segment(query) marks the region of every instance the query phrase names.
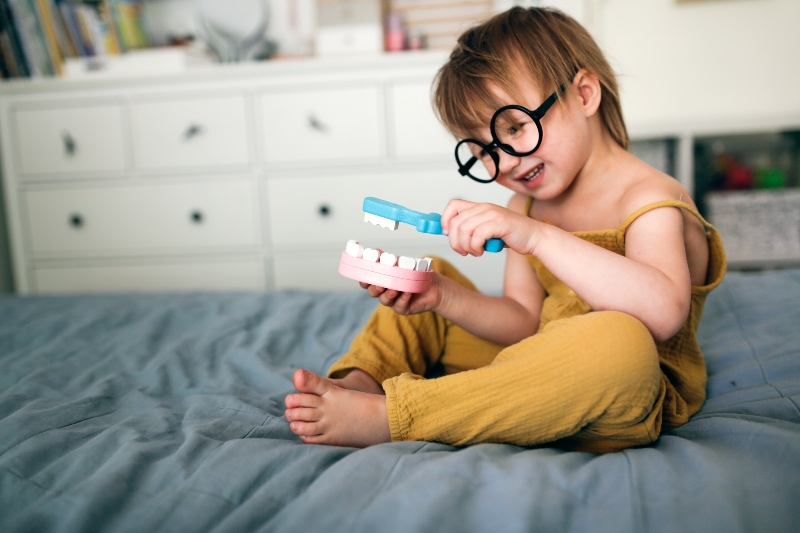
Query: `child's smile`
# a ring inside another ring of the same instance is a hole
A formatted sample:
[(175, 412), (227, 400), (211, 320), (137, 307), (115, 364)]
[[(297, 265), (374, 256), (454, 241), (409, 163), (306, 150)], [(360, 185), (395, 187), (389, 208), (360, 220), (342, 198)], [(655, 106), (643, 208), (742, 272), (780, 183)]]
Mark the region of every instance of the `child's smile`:
[(527, 188), (532, 188), (536, 187), (542, 183), (540, 177), (543, 178), (544, 168), (544, 163), (540, 163), (529, 171), (523, 175), (515, 179), (525, 182)]

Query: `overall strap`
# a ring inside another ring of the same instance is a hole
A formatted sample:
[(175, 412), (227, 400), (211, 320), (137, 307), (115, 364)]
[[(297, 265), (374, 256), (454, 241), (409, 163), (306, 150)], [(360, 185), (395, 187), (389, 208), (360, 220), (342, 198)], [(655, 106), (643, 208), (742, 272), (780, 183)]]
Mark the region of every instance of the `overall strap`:
[(706, 228), (707, 230), (712, 227), (700, 214), (696, 208), (684, 202), (677, 200), (661, 200), (641, 207), (626, 218), (619, 227), (619, 231), (625, 233), (628, 227), (640, 216), (652, 210), (664, 207), (677, 207), (685, 210), (697, 217)]
[(530, 212), (534, 198), (532, 196), (528, 196), (526, 199), (524, 207), (523, 213), (526, 217), (530, 217)]

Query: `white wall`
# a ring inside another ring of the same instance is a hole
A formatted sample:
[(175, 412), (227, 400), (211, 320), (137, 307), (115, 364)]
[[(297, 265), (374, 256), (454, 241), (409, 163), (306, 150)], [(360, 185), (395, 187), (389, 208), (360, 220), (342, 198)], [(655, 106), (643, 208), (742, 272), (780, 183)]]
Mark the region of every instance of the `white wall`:
[(597, 38), (620, 77), (624, 112), (633, 130), (641, 123), (711, 125), (765, 120), (774, 117), (800, 117), (800, 0), (791, 0), (593, 0), (586, 23)]

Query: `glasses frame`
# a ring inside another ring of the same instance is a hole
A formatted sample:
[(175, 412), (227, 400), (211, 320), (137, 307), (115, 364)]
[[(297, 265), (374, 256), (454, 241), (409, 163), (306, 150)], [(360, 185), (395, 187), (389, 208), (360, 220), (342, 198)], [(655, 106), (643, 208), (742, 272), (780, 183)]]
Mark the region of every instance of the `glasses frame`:
[[(566, 90), (567, 85), (563, 84), (538, 107), (534, 110), (530, 110), (521, 105), (515, 104), (503, 106), (494, 113), (490, 121), (490, 133), (492, 137), (492, 142), (488, 144), (473, 138), (463, 139), (457, 143), (454, 154), (458, 165), (459, 174), (466, 176), (480, 183), (490, 183), (496, 180), (499, 175), (499, 155), (496, 151), (497, 147), (504, 152), (515, 157), (523, 157), (533, 154), (540, 147), (543, 137), (543, 131), (541, 120), (556, 101)], [(531, 150), (524, 152), (518, 152), (509, 145), (500, 142), (495, 130), (495, 124), (499, 115), (508, 110), (518, 110), (529, 116), (535, 124), (539, 133), (537, 145)], [(458, 156), (458, 152), (461, 145), (468, 142), (479, 145), (484, 152), (488, 153), (495, 165), (495, 173), (491, 179), (481, 179), (468, 173), (478, 160), (476, 156), (472, 156), (466, 163), (462, 164)]]

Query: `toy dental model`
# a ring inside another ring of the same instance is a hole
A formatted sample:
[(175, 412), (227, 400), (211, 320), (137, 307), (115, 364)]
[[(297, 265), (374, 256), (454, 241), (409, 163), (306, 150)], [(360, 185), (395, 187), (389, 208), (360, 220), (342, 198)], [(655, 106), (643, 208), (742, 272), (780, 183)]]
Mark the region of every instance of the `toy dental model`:
[[(394, 290), (416, 293), (428, 290), (432, 279), (431, 258), (415, 258), (390, 254), (378, 249), (365, 248), (355, 240), (350, 240), (347, 244), (340, 261), (339, 273), (345, 277)], [(401, 222), (415, 226), (419, 232), (442, 235), (441, 215), (434, 213), (425, 214), (408, 209), (402, 206), (368, 196), (363, 202), (364, 220), (391, 230), (396, 230)], [(484, 249), (489, 252), (498, 252), (504, 248), (503, 240), (494, 238), (486, 241)]]
[(427, 291), (432, 281), (431, 258), (415, 258), (404, 256), (397, 256), (378, 249), (366, 248), (354, 240), (349, 240), (342, 254), (338, 271), (341, 275), (356, 280), (398, 291), (415, 293)]

